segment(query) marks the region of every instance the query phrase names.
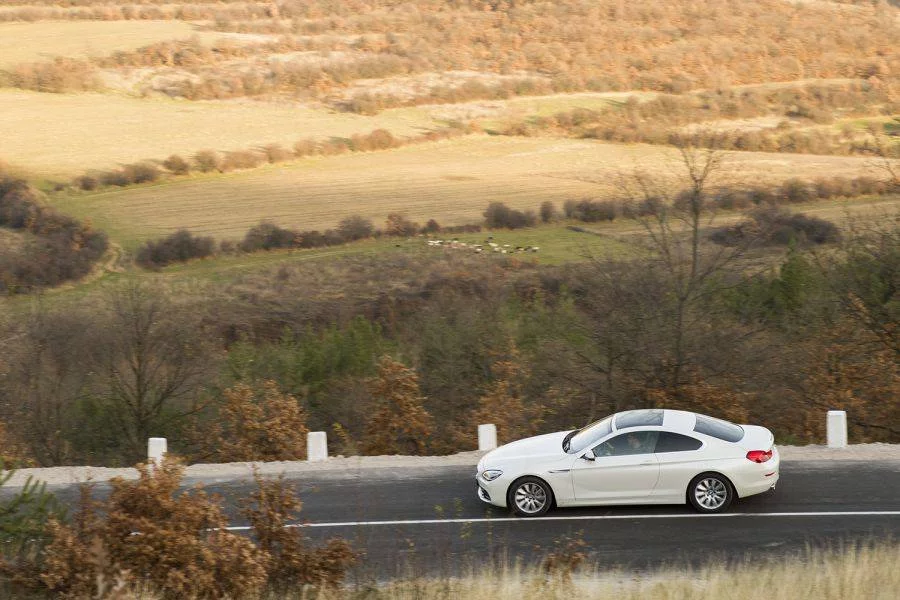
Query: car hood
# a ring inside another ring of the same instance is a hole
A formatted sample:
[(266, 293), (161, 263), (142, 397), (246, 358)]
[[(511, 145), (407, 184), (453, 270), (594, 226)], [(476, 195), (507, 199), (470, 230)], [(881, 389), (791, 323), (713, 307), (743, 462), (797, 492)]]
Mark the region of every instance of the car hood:
[(512, 459), (516, 459), (557, 457), (561, 458), (567, 456), (562, 449), (562, 441), (570, 431), (562, 431), (519, 440), (502, 446), (490, 452), (484, 456), (480, 464), (486, 467), (491, 467)]

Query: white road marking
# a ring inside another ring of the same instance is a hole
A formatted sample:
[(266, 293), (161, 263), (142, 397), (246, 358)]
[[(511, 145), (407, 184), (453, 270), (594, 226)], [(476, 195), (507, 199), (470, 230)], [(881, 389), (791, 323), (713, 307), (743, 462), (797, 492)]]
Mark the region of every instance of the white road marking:
[[(708, 514), (659, 514), (558, 516), (525, 518), (513, 517), (485, 518), (464, 518), (376, 521), (360, 521), (289, 524), (285, 527), (319, 528), (386, 526), (450, 524), (486, 523), (515, 522), (525, 523), (547, 521), (574, 521), (661, 519), (731, 518), (738, 517), (814, 517), (837, 516), (900, 516), (900, 511), (838, 511), (834, 512), (788, 512), (766, 513), (730, 513)], [(229, 526), (224, 529), (231, 531), (245, 531), (253, 529), (249, 526)]]

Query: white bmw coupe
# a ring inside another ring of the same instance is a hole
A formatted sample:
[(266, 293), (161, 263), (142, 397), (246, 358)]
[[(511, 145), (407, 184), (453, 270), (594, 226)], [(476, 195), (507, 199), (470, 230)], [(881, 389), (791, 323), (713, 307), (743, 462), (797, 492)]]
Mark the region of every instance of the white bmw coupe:
[(489, 452), (479, 461), (476, 474), (477, 494), (481, 500), (495, 506), (512, 508), (518, 515), (531, 517), (543, 515), (552, 507), (641, 504), (691, 504), (698, 512), (715, 513), (725, 511), (735, 497), (741, 498), (773, 489), (778, 481), (780, 461), (772, 433), (764, 427), (736, 424), (696, 413), (664, 409), (646, 409), (617, 413), (577, 430), (552, 433), (512, 442)]

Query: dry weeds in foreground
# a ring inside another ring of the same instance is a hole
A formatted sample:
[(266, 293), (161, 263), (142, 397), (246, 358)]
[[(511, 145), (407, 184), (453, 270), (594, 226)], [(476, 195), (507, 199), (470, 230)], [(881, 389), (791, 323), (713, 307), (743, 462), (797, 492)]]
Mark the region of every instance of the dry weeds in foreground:
[[(523, 598), (540, 598), (544, 600), (679, 600), (683, 599), (776, 600), (844, 600), (852, 598), (865, 598), (869, 600), (893, 599), (900, 586), (900, 571), (896, 567), (900, 559), (900, 545), (854, 547), (837, 552), (809, 551), (798, 557), (782, 561), (772, 560), (762, 564), (745, 564), (731, 568), (718, 564), (694, 570), (661, 572), (640, 576), (619, 573), (607, 574), (600, 572), (574, 577), (570, 583), (561, 578), (549, 581), (536, 571), (509, 570), (498, 574), (487, 573), (456, 580), (415, 580), (395, 584), (364, 597), (397, 600), (456, 598), (471, 600), (517, 600)], [(355, 598), (355, 592), (344, 591), (320, 595), (319, 600)]]
[[(265, 595), (266, 600), (439, 600), (457, 599), (474, 600), (519, 600), (523, 598), (540, 598), (546, 600), (708, 600), (727, 598), (731, 600), (844, 600), (862, 598), (869, 600), (893, 600), (900, 585), (900, 544), (856, 545), (844, 550), (831, 551), (811, 550), (789, 559), (772, 559), (761, 564), (747, 563), (731, 567), (718, 563), (692, 570), (668, 570), (639, 575), (629, 573), (596, 571), (577, 574), (569, 580), (563, 576), (549, 578), (536, 569), (511, 568), (498, 573), (487, 572), (456, 579), (416, 579), (398, 582), (380, 588), (332, 589), (317, 593), (299, 590), (291, 593)], [(157, 600), (154, 595), (141, 594), (120, 596), (124, 600)]]

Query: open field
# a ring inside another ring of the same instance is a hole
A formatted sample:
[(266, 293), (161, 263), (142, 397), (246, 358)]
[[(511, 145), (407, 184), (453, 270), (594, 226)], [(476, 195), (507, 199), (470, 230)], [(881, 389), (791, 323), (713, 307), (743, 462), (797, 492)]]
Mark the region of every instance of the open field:
[(399, 109), (371, 117), (300, 106), (295, 104), (245, 101), (223, 102), (191, 102), (161, 99), (142, 99), (93, 93), (69, 95), (3, 90), (0, 94), (0, 131), (5, 139), (17, 139), (16, 148), (4, 147), (0, 156), (9, 162), (38, 174), (53, 176), (75, 176), (91, 169), (101, 169), (145, 159), (163, 159), (174, 152), (188, 156), (201, 149), (238, 150), (269, 143), (280, 143), (289, 148), (300, 138), (346, 137), (384, 127), (399, 137), (418, 133), (434, 125), (425, 112), (413, 109)]
[[(638, 168), (663, 174), (679, 172), (675, 149), (645, 145), (619, 145), (580, 140), (471, 136), (460, 139), (406, 147), (389, 151), (307, 159), (233, 174), (200, 177), (163, 184), (85, 195), (57, 196), (53, 201), (58, 208), (81, 218), (87, 218), (129, 248), (147, 239), (166, 235), (180, 227), (222, 239), (239, 239), (249, 227), (265, 219), (282, 226), (302, 229), (334, 227), (345, 216), (360, 214), (380, 224), (390, 212), (400, 212), (421, 223), (433, 218), (443, 225), (480, 222), (482, 212), (490, 201), (503, 201), (513, 208), (536, 210), (542, 202), (597, 196), (613, 191), (616, 178)], [(791, 177), (854, 176), (866, 173), (870, 162), (862, 158), (756, 153), (730, 153), (730, 183), (778, 181)]]
[(101, 57), (117, 51), (133, 50), (143, 46), (167, 40), (189, 38), (196, 35), (203, 41), (211, 41), (222, 38), (221, 34), (201, 31), (193, 24), (187, 21), (51, 21), (0, 23), (0, 69), (21, 63), (50, 60), (57, 57), (78, 58)]
[[(602, 110), (632, 98), (644, 100), (658, 96), (649, 92), (617, 92), (571, 93), (389, 109), (371, 116), (335, 111), (318, 104), (301, 104), (285, 101), (244, 100), (191, 102), (164, 98), (139, 98), (101, 93), (51, 94), (13, 90), (0, 90), (0, 129), (8, 139), (17, 139), (16, 148), (0, 148), (0, 157), (38, 176), (69, 178), (93, 169), (108, 169), (119, 165), (147, 159), (162, 159), (174, 153), (188, 157), (202, 148), (228, 152), (277, 142), (288, 148), (300, 138), (346, 137), (384, 127), (399, 138), (443, 126), (450, 120), (478, 121), (488, 128), (501, 127), (505, 123), (519, 119), (547, 116), (577, 108)], [(854, 122), (888, 122), (888, 117), (872, 117)], [(804, 81), (776, 84), (782, 87), (808, 84)], [(743, 87), (766, 89), (775, 83)]]

